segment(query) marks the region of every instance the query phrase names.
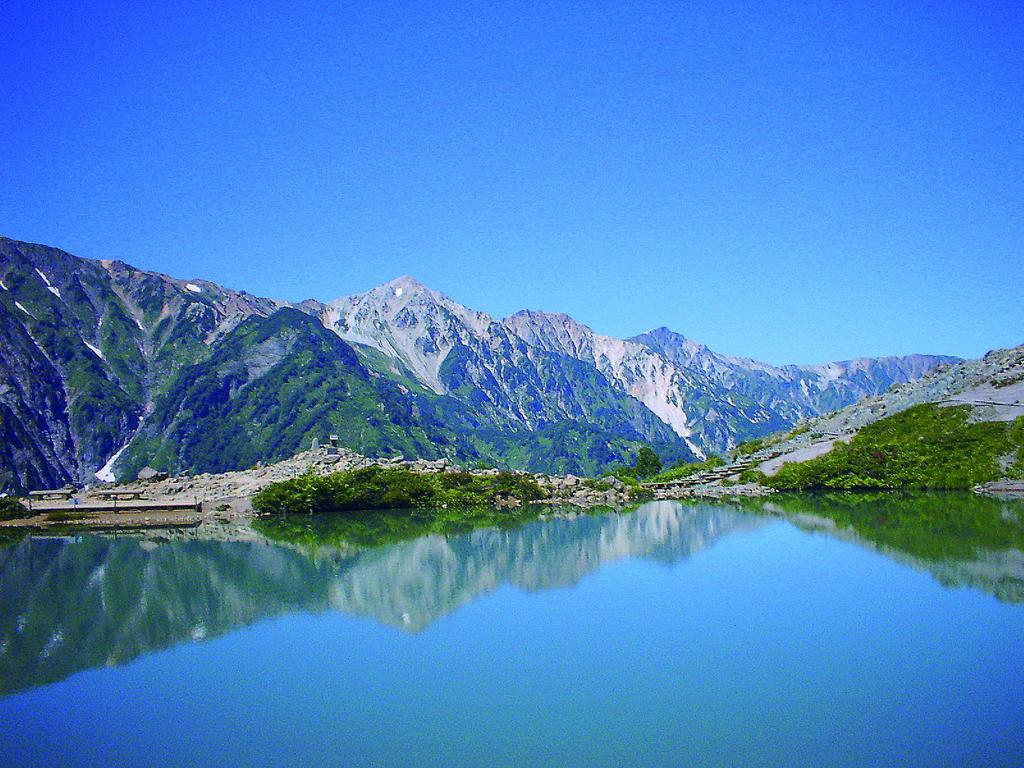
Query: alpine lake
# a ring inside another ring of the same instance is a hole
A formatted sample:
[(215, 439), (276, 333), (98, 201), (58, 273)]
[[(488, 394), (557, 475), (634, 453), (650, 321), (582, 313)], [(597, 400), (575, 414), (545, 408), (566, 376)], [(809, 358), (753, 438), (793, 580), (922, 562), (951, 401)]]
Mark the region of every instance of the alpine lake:
[(1024, 766), (1024, 503), (959, 494), (781, 495), (741, 502), (648, 502), (623, 511), (522, 510), (505, 518), (401, 511), (322, 517), (261, 518), (250, 528), (32, 535), (0, 544), (0, 766), (909, 766)]

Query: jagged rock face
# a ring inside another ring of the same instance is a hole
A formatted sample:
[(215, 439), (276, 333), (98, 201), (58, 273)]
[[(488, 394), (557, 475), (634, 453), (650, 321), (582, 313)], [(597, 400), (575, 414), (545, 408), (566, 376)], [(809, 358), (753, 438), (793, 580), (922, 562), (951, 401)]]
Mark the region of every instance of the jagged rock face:
[[(405, 276), (361, 295), (335, 300), (321, 312), (325, 324), (347, 340), (372, 347), (400, 361), (404, 369), (437, 394), (458, 394), (459, 386), (467, 386), (493, 406), (491, 417), (532, 427), (549, 418), (593, 419), (593, 394), (573, 387), (582, 379), (577, 374), (566, 387), (546, 387), (538, 394), (529, 386), (569, 358), (596, 370), (610, 389), (640, 403), (697, 455), (724, 451), (741, 440), (775, 432), (809, 416), (823, 413), (886, 390), (890, 385), (919, 377), (937, 364), (957, 358), (917, 355), (899, 358), (861, 359), (815, 366), (774, 366), (749, 359), (723, 356), (664, 327), (626, 341), (602, 335), (564, 314), (522, 311), (498, 323), (484, 313), (475, 312)], [(631, 417), (631, 427), (648, 440), (665, 440), (664, 433)]]
[(566, 315), (528, 311), (521, 311), (504, 320), (505, 326), (527, 343), (554, 353), (561, 353), (592, 364), (607, 377), (618, 384), (631, 396), (641, 402), (699, 454), (703, 453), (701, 448), (688, 439), (693, 434), (683, 400), (679, 395), (682, 389), (681, 371), (672, 363), (641, 344), (600, 335)]
[(374, 347), (388, 355), (401, 360), (415, 376), (437, 394), (445, 394), (446, 388), (441, 381), (441, 366), (454, 347), (490, 339), (491, 318), (484, 313), (475, 312), (424, 286), (411, 277), (404, 276), (363, 294), (337, 299), (324, 308), (324, 324), (349, 341)]
[(774, 366), (749, 359), (724, 356), (664, 327), (625, 341), (600, 335), (563, 314), (522, 311), (506, 319), (504, 323), (526, 342), (592, 362), (653, 412), (700, 452), (722, 452), (744, 438), (765, 435), (801, 420), (886, 390), (893, 384), (917, 378), (941, 362), (953, 361), (957, 358), (917, 355), (901, 358), (860, 359), (817, 366)]
[(586, 359), (517, 334), (515, 328), (467, 308), (405, 276), (360, 295), (339, 299), (326, 306), (322, 315), (325, 324), (347, 341), (372, 347), (401, 362), (403, 367), (434, 393), (457, 397), (481, 412), (488, 421), (507, 427), (541, 428), (566, 419), (591, 423), (630, 438), (679, 445), (685, 423), (673, 430), (673, 424), (648, 407), (607, 370)]
[[(479, 461), (534, 471), (592, 473), (612, 463), (630, 461), (640, 444), (650, 444), (669, 462), (721, 451), (741, 440), (766, 434), (920, 375), (947, 358), (916, 356), (782, 368), (719, 354), (664, 328), (626, 341), (601, 335), (565, 315), (523, 311), (501, 321), (466, 307), (408, 277), (326, 304), (311, 300), (295, 305), (227, 289), (203, 280), (181, 280), (114, 262), (80, 259), (57, 249), (0, 238), (0, 488), (13, 490), (125, 477), (147, 464), (164, 471), (234, 469), (238, 462), (274, 459), (331, 433), (341, 434), (344, 445), (369, 454)], [(270, 326), (274, 331), (257, 344), (252, 339)]]
[(891, 385), (919, 378), (940, 364), (958, 362), (959, 358), (937, 355), (913, 355), (898, 357), (864, 358), (814, 365), (775, 366), (747, 358), (720, 355), (701, 344), (663, 327), (633, 338), (674, 362), (692, 371), (703, 373), (708, 379), (724, 389), (743, 394), (772, 409), (801, 417), (833, 409), (840, 400), (845, 403), (886, 391)]
[(0, 347), (0, 365), (8, 385), (0, 398), (5, 417), (5, 433), (17, 432), (22, 449), (32, 454), (27, 465), (15, 458), (6, 468), (23, 487), (47, 480), (83, 481), (91, 467), (99, 467), (136, 426), (141, 416), (144, 364), (141, 348), (141, 330), (131, 322), (98, 264), (80, 261), (60, 251), (2, 240), (0, 244), (0, 331), (7, 342)]
[(31, 337), (20, 323), (10, 322), (4, 315), (4, 309), (0, 306), (0, 468), (0, 485), (7, 487), (58, 487), (73, 481), (77, 471), (76, 452), (67, 417), (68, 408), (59, 370), (44, 356), (40, 355)]

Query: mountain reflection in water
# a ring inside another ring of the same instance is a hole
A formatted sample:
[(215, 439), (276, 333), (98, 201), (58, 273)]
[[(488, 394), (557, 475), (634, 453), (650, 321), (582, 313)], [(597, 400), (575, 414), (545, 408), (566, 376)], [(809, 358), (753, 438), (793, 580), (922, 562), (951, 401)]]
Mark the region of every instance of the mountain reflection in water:
[[(436, 529), (429, 514), (381, 513), (358, 522), (345, 517), (293, 518), (261, 526), (271, 537), (253, 534), (245, 540), (218, 540), (183, 534), (32, 537), (0, 549), (0, 694), (60, 680), (81, 669), (124, 663), (145, 652), (222, 634), (265, 618), (288, 613), (337, 610), (417, 633), (444, 615), (507, 583), (528, 591), (570, 586), (609, 562), (634, 556), (670, 563), (694, 555), (730, 533), (772, 523), (773, 516), (870, 547), (911, 566), (930, 570), (944, 585), (976, 587), (1007, 601), (1024, 601), (1024, 558), (1020, 506), (967, 496), (918, 495), (906, 497), (781, 497), (742, 505), (652, 502), (626, 513), (560, 515), (510, 528), (487, 527), (456, 534), (425, 533)], [(387, 544), (374, 545), (378, 533)]]

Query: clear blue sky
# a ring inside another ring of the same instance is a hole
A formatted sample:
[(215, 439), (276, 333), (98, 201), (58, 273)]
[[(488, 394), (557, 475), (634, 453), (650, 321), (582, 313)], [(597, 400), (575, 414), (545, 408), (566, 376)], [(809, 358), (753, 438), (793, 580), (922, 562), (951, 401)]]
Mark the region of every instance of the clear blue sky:
[(779, 362), (812, 362), (869, 354), (940, 352), (971, 356), (1024, 340), (1024, 4), (1016, 2), (774, 4), (688, 3), (275, 3), (28, 3), (6, 0), (0, 12), (0, 233), (96, 258), (115, 258), (182, 277), (203, 277), (265, 296), (330, 299), (409, 273), (473, 307), (502, 316), (524, 307), (568, 312), (601, 332), (624, 336), (664, 324), (723, 351)]

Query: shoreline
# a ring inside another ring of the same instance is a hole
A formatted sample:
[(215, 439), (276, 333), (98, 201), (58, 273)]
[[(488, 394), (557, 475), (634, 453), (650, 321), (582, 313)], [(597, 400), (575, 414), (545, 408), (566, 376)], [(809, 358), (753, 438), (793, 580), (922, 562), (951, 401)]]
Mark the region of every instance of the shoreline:
[[(498, 475), (499, 469), (463, 469), (445, 459), (408, 461), (402, 458), (372, 459), (345, 449), (322, 447), (303, 452), (275, 464), (258, 465), (247, 470), (168, 477), (158, 473), (152, 479), (97, 486), (74, 492), (69, 501), (33, 501), (31, 516), (0, 521), (1, 530), (120, 530), (197, 527), (205, 523), (250, 525), (259, 515), (252, 510), (252, 497), (264, 487), (309, 473), (322, 476), (374, 466), (423, 473), (466, 473), (480, 477)], [(614, 509), (645, 500), (721, 500), (764, 497), (773, 494), (775, 489), (753, 483), (726, 484), (719, 480), (666, 487), (629, 486), (615, 476), (597, 479), (566, 475), (512, 473), (535, 481), (547, 495), (529, 503), (585, 509), (604, 506)], [(963, 490), (990, 497), (1024, 500), (1024, 481), (1004, 479)], [(132, 501), (110, 502), (110, 493), (136, 494), (145, 508), (132, 508)], [(517, 507), (525, 502), (513, 498), (494, 504), (496, 509)], [(159, 509), (159, 503), (182, 505), (195, 503), (195, 509)], [(84, 507), (107, 506), (103, 511), (78, 510), (74, 502)]]

